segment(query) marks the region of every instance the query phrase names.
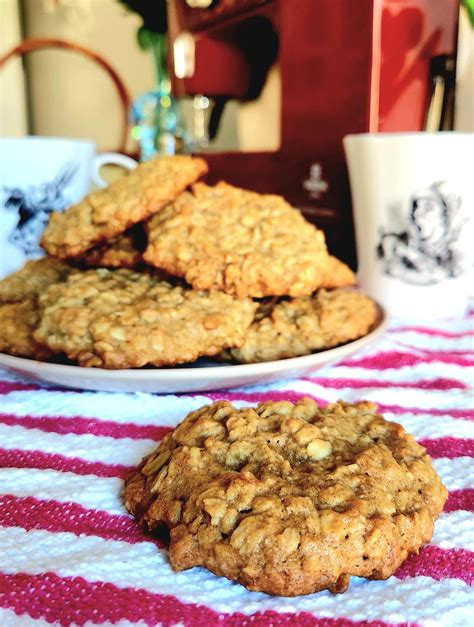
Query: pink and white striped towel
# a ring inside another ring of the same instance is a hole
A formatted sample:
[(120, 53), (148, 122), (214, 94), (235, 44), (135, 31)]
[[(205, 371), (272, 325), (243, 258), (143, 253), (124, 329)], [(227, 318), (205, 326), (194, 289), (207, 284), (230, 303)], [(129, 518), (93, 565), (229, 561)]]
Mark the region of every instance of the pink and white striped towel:
[[(207, 625), (312, 626), (381, 625), (474, 626), (474, 595), (470, 586), (474, 581), (474, 411), (473, 407), (474, 313), (463, 319), (422, 326), (394, 320), (381, 340), (336, 366), (328, 367), (302, 379), (253, 388), (203, 394), (165, 395), (80, 392), (41, 386), (0, 370), (0, 626), (47, 625)], [(376, 402), (387, 418), (398, 421), (427, 448), (449, 492), (447, 504), (438, 521), (432, 543), (406, 562), (389, 581), (369, 581), (353, 578), (347, 594), (334, 596), (327, 592), (294, 598), (284, 598), (249, 592), (241, 586), (199, 568), (176, 574), (172, 572), (164, 549), (140, 531), (123, 507), (121, 493), (123, 477), (187, 412), (215, 399), (228, 398), (240, 405), (268, 399), (297, 399), (305, 394), (324, 401), (369, 399)]]

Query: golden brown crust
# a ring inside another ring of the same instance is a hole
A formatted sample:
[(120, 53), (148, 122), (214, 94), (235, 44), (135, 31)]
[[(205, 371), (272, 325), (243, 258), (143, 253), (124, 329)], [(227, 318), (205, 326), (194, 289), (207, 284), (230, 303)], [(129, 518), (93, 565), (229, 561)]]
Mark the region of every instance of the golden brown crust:
[(35, 340), (33, 334), (39, 322), (39, 314), (37, 302), (37, 297), (51, 285), (65, 280), (73, 270), (71, 267), (55, 259), (47, 258), (27, 262), (21, 269), (0, 281), (0, 352), (23, 357), (27, 357), (42, 360), (52, 356), (52, 351)]
[(388, 578), (411, 553), (415, 553), (432, 537), (434, 521), (443, 508), (448, 493), (433, 469), (429, 456), (399, 424), (385, 421), (369, 402), (350, 405), (340, 402), (321, 408), (308, 398), (294, 404), (287, 402), (267, 402), (252, 408), (235, 409), (230, 403), (222, 401), (190, 413), (176, 429), (165, 437), (156, 451), (144, 459), (138, 468), (125, 482), (125, 504), (145, 529), (153, 530), (165, 523), (171, 530), (170, 559), (175, 571), (202, 565), (215, 573), (238, 581), (251, 590), (290, 596), (315, 592), (326, 588), (334, 592), (345, 591), (351, 575), (380, 579)]
[(32, 298), (41, 293), (52, 284), (61, 281), (66, 278), (71, 271), (71, 267), (55, 259), (46, 257), (38, 260), (29, 261), (19, 270), (0, 281), (0, 303), (6, 303), (19, 302), (28, 298)]
[(46, 359), (52, 356), (52, 351), (38, 343), (32, 336), (39, 322), (39, 316), (37, 300), (39, 294), (43, 292), (51, 285), (65, 280), (73, 268), (55, 259), (46, 258), (27, 262), (21, 269), (0, 281), (0, 352), (21, 357), (29, 357), (35, 359)]
[[(184, 193), (177, 200), (151, 219), (148, 225), (149, 244), (144, 256), (147, 263), (182, 277), (196, 289), (222, 290), (238, 297), (262, 297), (274, 295), (302, 296), (310, 294), (321, 285), (334, 286), (347, 283), (351, 271), (340, 262), (329, 261), (323, 232), (305, 220), (300, 211), (292, 207), (280, 196), (260, 194), (236, 188), (222, 182), (213, 188), (199, 183), (193, 186), (193, 194)], [(336, 272), (335, 283), (331, 281), (331, 268)]]
[(39, 322), (39, 316), (37, 302), (36, 298), (31, 298), (19, 302), (0, 304), (0, 352), (12, 355), (31, 358), (41, 360), (51, 357), (53, 353), (46, 347), (41, 345), (34, 339), (33, 334)]
[(53, 286), (40, 297), (41, 322), (34, 337), (56, 352), (63, 352), (82, 366), (112, 368), (134, 368), (149, 364), (159, 366), (190, 362), (201, 356), (215, 355), (224, 347), (236, 346), (243, 342), (244, 334), (253, 319), (255, 304), (248, 299), (236, 300), (226, 294), (197, 292), (162, 281), (147, 273), (136, 273), (126, 269), (116, 270), (99, 269), (74, 273), (66, 283)]
[(225, 355), (241, 363), (250, 363), (282, 359), (306, 355), (318, 350), (328, 349), (366, 335), (377, 320), (378, 312), (375, 304), (369, 297), (353, 290), (338, 289), (330, 291), (319, 290), (312, 296), (262, 305), (257, 313), (256, 318), (246, 334), (242, 347), (227, 350)]
[(146, 238), (143, 226), (139, 224), (124, 233), (113, 240), (101, 244), (92, 248), (79, 257), (75, 258), (74, 261), (85, 266), (95, 268), (101, 267), (134, 269), (144, 265), (143, 252), (146, 246)]
[(207, 171), (207, 164), (201, 159), (188, 156), (166, 156), (153, 159), (140, 165), (126, 176), (116, 181), (105, 189), (94, 192), (62, 213), (53, 212), (41, 239), (41, 245), (50, 255), (63, 259), (78, 256), (95, 245), (114, 238), (133, 225), (142, 221), (155, 213), (168, 203), (172, 201), (187, 187)]
[(343, 262), (334, 256), (330, 255), (327, 262), (320, 287), (323, 288), (329, 289), (354, 286), (356, 278), (352, 270)]

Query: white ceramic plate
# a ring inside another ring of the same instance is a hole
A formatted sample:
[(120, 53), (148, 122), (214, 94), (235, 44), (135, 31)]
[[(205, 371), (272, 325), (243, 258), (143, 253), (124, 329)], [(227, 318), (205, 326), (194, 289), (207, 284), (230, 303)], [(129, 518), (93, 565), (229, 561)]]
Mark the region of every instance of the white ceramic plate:
[(289, 379), (302, 376), (321, 367), (343, 359), (370, 343), (384, 331), (387, 325), (386, 315), (380, 307), (380, 318), (374, 329), (367, 336), (338, 347), (301, 357), (255, 364), (229, 365), (208, 361), (189, 367), (180, 367), (165, 369), (139, 369), (109, 370), (48, 363), (23, 358), (0, 354), (0, 366), (31, 379), (51, 384), (78, 389), (117, 392), (137, 392), (160, 393), (190, 392), (216, 390), (273, 382), (282, 379)]

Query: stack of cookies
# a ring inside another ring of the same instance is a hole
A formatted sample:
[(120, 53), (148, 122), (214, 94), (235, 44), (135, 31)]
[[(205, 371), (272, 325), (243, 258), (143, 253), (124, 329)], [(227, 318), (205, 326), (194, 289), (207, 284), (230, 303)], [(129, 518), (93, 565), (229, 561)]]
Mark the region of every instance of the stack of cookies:
[(40, 241), (49, 257), (28, 263), (22, 270), (0, 282), (0, 351), (37, 359), (67, 359), (82, 366), (110, 368), (162, 367), (191, 362), (205, 356), (242, 363), (274, 360), (299, 356), (345, 343), (367, 334), (376, 321), (378, 309), (368, 297), (352, 289), (354, 275), (346, 265), (328, 253), (323, 232), (305, 220), (301, 213), (280, 197), (238, 189), (224, 182), (212, 187), (196, 181), (208, 171), (204, 160), (188, 156), (161, 157), (139, 165), (135, 170), (106, 189), (97, 191), (62, 213), (53, 213)]

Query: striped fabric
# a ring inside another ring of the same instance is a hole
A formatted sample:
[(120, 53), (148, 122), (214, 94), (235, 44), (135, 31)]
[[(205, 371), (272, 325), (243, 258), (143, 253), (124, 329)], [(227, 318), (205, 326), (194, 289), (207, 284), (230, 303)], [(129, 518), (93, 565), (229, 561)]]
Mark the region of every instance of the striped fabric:
[[(422, 325), (394, 320), (382, 340), (339, 364), (316, 371), (305, 378), (252, 388), (202, 394), (167, 395), (78, 392), (40, 385), (0, 370), (0, 627), (31, 625), (202, 625), (315, 626), (383, 625), (474, 626), (474, 472), (474, 418), (473, 397), (474, 335), (472, 314), (461, 320)], [(353, 578), (347, 594), (334, 596), (326, 592), (295, 598), (281, 598), (246, 591), (243, 587), (198, 568), (175, 574), (170, 568), (165, 548), (156, 540), (143, 534), (123, 508), (121, 493), (124, 475), (189, 411), (217, 399), (229, 399), (239, 406), (269, 399), (297, 399), (305, 395), (326, 403), (340, 398), (349, 401), (368, 399), (376, 402), (387, 418), (400, 422), (429, 452), (450, 494), (444, 510), (437, 523), (432, 543), (410, 559), (387, 581), (369, 581)]]

